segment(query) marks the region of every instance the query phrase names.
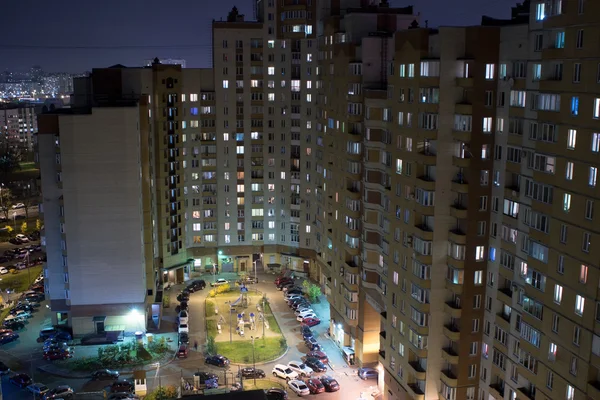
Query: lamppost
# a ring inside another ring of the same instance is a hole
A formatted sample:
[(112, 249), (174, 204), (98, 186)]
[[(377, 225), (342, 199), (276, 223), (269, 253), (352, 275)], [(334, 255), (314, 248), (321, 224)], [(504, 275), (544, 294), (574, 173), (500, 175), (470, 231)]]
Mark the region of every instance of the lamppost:
[(264, 339), (265, 335), (265, 326), (266, 318), (265, 303), (266, 295), (263, 295), (262, 301), (263, 323), (263, 334), (262, 336)]
[(254, 386), (256, 386), (256, 373), (255, 354), (255, 337), (253, 336), (251, 336), (252, 342), (252, 347), (253, 353), (252, 351), (253, 357), (253, 366)]

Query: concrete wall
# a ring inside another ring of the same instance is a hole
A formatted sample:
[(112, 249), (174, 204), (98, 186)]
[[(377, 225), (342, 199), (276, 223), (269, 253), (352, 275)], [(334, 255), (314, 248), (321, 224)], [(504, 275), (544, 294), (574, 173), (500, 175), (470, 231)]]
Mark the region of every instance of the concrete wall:
[(79, 115), (60, 117), (60, 130), (63, 190), (64, 199), (67, 254), (70, 284), (71, 305), (126, 303), (143, 303), (145, 299), (146, 281), (141, 233), (142, 229), (141, 196), (141, 177), (139, 131), (139, 112), (137, 107), (95, 108), (92, 115)]

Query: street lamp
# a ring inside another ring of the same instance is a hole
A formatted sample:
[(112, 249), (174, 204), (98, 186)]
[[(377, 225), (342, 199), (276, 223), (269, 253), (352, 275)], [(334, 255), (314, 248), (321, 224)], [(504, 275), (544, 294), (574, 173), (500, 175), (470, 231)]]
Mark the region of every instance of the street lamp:
[(253, 366), (254, 372), (253, 370), (254, 381), (254, 385), (256, 388), (256, 373), (255, 354), (255, 337), (253, 336), (251, 336), (252, 341), (253, 359)]

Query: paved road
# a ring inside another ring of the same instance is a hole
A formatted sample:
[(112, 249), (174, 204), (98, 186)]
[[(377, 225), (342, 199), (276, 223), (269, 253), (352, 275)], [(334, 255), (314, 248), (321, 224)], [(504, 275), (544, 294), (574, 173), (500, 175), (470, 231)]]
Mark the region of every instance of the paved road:
[[(222, 369), (204, 365), (202, 346), (206, 340), (204, 320), (204, 305), (208, 290), (191, 294), (190, 303), (190, 342), (198, 341), (201, 345), (197, 352), (192, 349), (187, 359), (174, 361), (148, 373), (147, 378), (149, 389), (162, 385), (179, 385), (182, 376), (190, 378), (198, 370), (213, 372), (219, 374), (221, 384), (224, 378)], [(329, 308), (323, 295), (322, 303), (315, 306), (316, 310), (323, 322), (313, 329), (331, 360), (330, 369), (327, 374), (336, 377), (342, 388), (339, 392), (320, 394), (325, 399), (348, 399), (358, 398), (360, 392), (373, 392), (376, 381), (363, 382), (355, 374), (355, 370), (347, 366), (343, 360), (340, 351), (330, 339), (324, 335), (329, 323)], [(294, 360), (300, 360), (308, 350), (299, 335), (299, 324), (283, 299), (282, 293), (277, 291), (273, 283), (274, 276), (266, 274), (259, 277), (261, 281), (253, 287), (267, 294), (272, 309), (290, 348), (285, 356), (275, 363), (285, 363)], [(41, 359), (40, 344), (35, 342), (40, 328), (49, 324), (50, 313), (43, 305), (41, 310), (33, 317), (18, 341), (0, 348), (0, 360), (4, 362), (20, 359), (20, 366), (15, 364), (20, 372), (32, 373), (32, 368), (47, 363)], [(86, 379), (64, 379), (44, 373), (34, 369), (34, 379), (44, 383), (52, 388), (61, 384), (68, 384), (78, 391), (90, 392), (102, 389), (103, 383), (91, 383)], [(174, 338), (176, 330), (176, 319), (174, 307), (164, 310), (161, 331), (172, 332), (168, 336)], [(10, 385), (4, 377), (2, 384), (6, 399), (32, 399), (29, 394)], [(76, 355), (96, 352), (95, 347), (76, 347)], [(270, 375), (274, 362), (257, 366)], [(181, 286), (170, 289), (172, 297), (179, 292)], [(238, 366), (232, 366), (231, 371), (236, 373)], [(286, 383), (282, 380), (273, 378), (282, 384)], [(176, 342), (172, 342), (173, 350), (176, 346)]]

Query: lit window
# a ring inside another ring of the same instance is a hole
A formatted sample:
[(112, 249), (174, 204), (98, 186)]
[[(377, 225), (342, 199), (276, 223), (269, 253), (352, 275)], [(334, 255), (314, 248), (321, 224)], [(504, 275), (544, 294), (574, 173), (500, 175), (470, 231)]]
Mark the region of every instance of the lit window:
[(485, 246), (476, 246), (476, 255), (475, 257), (476, 261), (482, 261), (484, 260)]
[(576, 116), (578, 115), (579, 103), (579, 97), (575, 96), (574, 95), (571, 99), (571, 114), (572, 116)]
[(596, 186), (597, 174), (597, 167), (589, 167), (589, 173), (588, 182), (589, 186), (594, 187)]
[(568, 132), (567, 149), (572, 150), (574, 150), (576, 145), (576, 139), (577, 131), (574, 129), (569, 129)]
[(566, 173), (565, 178), (568, 180), (572, 180), (573, 178), (573, 174), (574, 166), (573, 162), (567, 162), (566, 165)]
[(275, 75), (275, 67), (268, 67), (268, 75)]
[(563, 287), (561, 285), (555, 284), (554, 291), (554, 301), (555, 303), (560, 304), (562, 300), (563, 291)]
[(600, 118), (600, 98), (595, 98), (594, 101), (593, 117), (596, 119)]
[(493, 80), (494, 78), (494, 76), (495, 64), (486, 64), (485, 77), (486, 80)]
[(584, 311), (585, 302), (585, 298), (580, 295), (576, 295), (575, 308), (575, 312), (577, 315), (582, 316)]
[(223, 86), (223, 88), (227, 89), (228, 87), (228, 80), (223, 80), (222, 84)]
[(539, 21), (543, 21), (545, 17), (545, 3), (538, 3), (536, 6), (536, 20)]

